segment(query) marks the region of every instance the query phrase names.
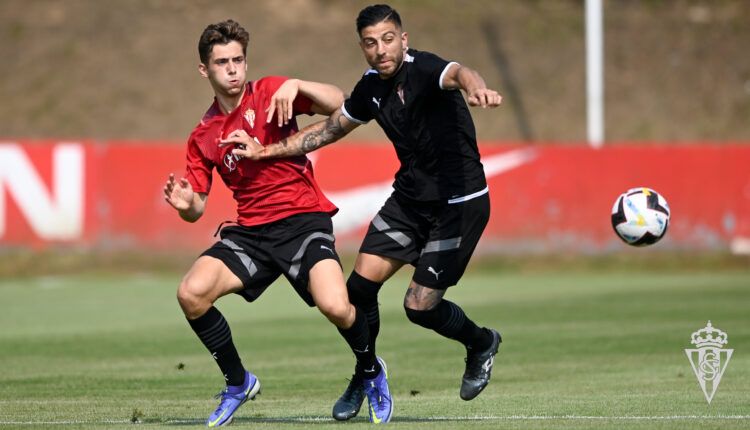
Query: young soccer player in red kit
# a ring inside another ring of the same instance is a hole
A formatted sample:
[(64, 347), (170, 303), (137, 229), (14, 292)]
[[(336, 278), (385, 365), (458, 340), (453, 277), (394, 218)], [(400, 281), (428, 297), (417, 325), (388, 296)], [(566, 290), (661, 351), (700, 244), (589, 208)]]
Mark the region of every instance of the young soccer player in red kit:
[(216, 361), (226, 381), (219, 406), (206, 421), (209, 428), (229, 424), (237, 408), (261, 390), (257, 376), (246, 370), (234, 345), (228, 323), (213, 303), (222, 296), (235, 292), (251, 303), (282, 274), (308, 305), (317, 307), (337, 327), (357, 358), (357, 366), (368, 377), (363, 383), (375, 422), (389, 420), (392, 409), (384, 362), (369, 349), (369, 330), (365, 315), (350, 303), (334, 241), (331, 217), (338, 210), (322, 193), (315, 181), (310, 161), (303, 155), (264, 161), (254, 161), (231, 153), (235, 146), (221, 147), (217, 143), (230, 136), (248, 137), (260, 144), (269, 144), (297, 132), (294, 116), (301, 114), (331, 114), (342, 104), (344, 95), (335, 86), (274, 76), (246, 83), (246, 54), (249, 35), (238, 23), (229, 20), (206, 27), (199, 41), (200, 74), (208, 80), (215, 94), (215, 100), (188, 138), (186, 174), (178, 180), (171, 173), (164, 188), (165, 199), (187, 222), (196, 222), (205, 211), (214, 168), (232, 193), (237, 205), (237, 224), (222, 228), (219, 240), (198, 258), (179, 285), (177, 299), (191, 327)]

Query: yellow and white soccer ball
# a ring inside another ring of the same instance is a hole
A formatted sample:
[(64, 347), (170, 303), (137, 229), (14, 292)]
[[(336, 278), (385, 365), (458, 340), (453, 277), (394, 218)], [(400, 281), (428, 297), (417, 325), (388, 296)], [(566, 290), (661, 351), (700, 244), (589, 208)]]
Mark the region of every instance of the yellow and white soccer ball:
[(618, 237), (628, 244), (634, 246), (645, 246), (653, 244), (663, 238), (667, 231), (670, 219), (670, 208), (665, 198), (654, 190), (645, 187), (633, 188), (618, 196), (612, 208), (611, 219), (612, 225)]

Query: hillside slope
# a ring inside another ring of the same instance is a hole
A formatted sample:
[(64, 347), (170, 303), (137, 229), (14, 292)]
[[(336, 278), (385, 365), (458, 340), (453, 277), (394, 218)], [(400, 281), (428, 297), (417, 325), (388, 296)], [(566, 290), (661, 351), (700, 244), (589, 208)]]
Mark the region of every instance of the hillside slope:
[[(243, 23), (251, 34), (249, 77), (280, 74), (334, 83), (349, 92), (366, 67), (357, 43), (353, 22), (358, 10), (369, 2), (336, 0), (185, 1), (2, 0), (0, 10), (0, 138), (184, 139), (210, 103), (211, 90), (196, 72), (198, 36), (207, 24), (231, 17)], [(608, 140), (750, 141), (750, 2), (740, 0), (712, 1), (612, 1), (606, 1), (606, 127)], [(474, 110), (480, 140), (580, 141), (585, 138), (584, 26), (582, 1), (561, 0), (476, 0), (392, 1), (399, 8), (413, 48), (433, 51), (479, 70), (491, 87), (498, 88), (507, 98), (501, 110)], [(355, 131), (355, 139), (383, 139), (383, 135), (374, 124)]]

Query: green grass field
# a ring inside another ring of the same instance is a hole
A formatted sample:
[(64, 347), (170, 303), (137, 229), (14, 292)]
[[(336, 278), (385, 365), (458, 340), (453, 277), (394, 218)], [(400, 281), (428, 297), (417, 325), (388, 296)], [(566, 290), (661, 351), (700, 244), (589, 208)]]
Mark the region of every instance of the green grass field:
[[(389, 281), (380, 297), (382, 328), (378, 351), (388, 362), (391, 388), (396, 403), (392, 427), (461, 429), (488, 428), (750, 428), (750, 269), (639, 271), (536, 270), (525, 273), (489, 269), (487, 265), (471, 269), (460, 286), (450, 291), (448, 297), (461, 305), (476, 322), (498, 328), (505, 335), (490, 385), (475, 401), (463, 402), (458, 395), (464, 352), (459, 345), (409, 323), (400, 307), (406, 276)], [(92, 274), (0, 279), (0, 428), (58, 427), (74, 428), (199, 427), (217, 403), (211, 396), (220, 390), (223, 381), (216, 366), (187, 325), (173, 297), (181, 274)], [(234, 295), (217, 303), (230, 323), (236, 343), (247, 367), (261, 377), (263, 394), (240, 409), (232, 426), (252, 428), (361, 428), (368, 426), (365, 409), (353, 421), (341, 425), (330, 418), (331, 406), (346, 385), (354, 359), (332, 325), (315, 310), (306, 307), (287, 284), (278, 282), (257, 303), (248, 304)], [(711, 405), (707, 404), (685, 354), (692, 333), (710, 321), (729, 334), (729, 347), (735, 351)]]

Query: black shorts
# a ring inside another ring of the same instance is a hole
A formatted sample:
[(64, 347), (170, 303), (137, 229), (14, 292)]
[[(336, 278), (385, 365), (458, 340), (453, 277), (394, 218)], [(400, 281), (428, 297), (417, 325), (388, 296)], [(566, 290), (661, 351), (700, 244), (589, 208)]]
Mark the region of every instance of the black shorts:
[(489, 195), (485, 194), (460, 203), (450, 204), (446, 203), (434, 204), (415, 203), (402, 198), (394, 192), (372, 221), (359, 252), (392, 258), (415, 266), (413, 280), (420, 285), (435, 289), (444, 289), (457, 284), (464, 272), (488, 221), (490, 212)]
[(223, 228), (220, 234), (221, 240), (201, 254), (219, 259), (242, 281), (244, 289), (237, 293), (250, 302), (256, 300), (282, 273), (302, 299), (310, 306), (316, 306), (308, 289), (309, 279), (309, 271), (318, 261), (332, 258), (341, 264), (336, 251), (331, 219), (327, 213), (303, 213), (270, 223), (258, 226), (246, 227), (237, 225)]

